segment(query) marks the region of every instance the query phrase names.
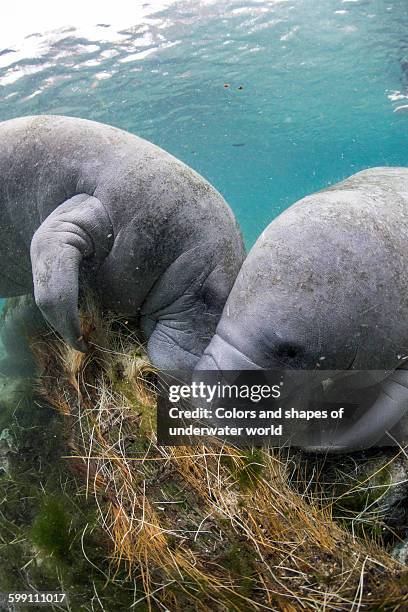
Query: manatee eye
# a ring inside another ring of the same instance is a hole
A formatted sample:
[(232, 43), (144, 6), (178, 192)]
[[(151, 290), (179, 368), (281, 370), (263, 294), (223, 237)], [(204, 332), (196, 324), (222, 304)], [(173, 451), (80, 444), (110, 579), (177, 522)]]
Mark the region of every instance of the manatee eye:
[(287, 358), (292, 359), (298, 358), (303, 355), (303, 351), (302, 347), (293, 343), (287, 342), (283, 342), (278, 345), (276, 352), (278, 358), (283, 359)]

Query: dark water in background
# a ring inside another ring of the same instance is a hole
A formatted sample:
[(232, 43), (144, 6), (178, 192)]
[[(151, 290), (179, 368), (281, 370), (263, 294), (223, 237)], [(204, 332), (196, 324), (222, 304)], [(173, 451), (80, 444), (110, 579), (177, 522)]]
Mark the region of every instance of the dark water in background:
[(408, 0), (335, 0), (209, 1), (201, 2), (181, 0), (158, 12), (153, 4), (143, 4), (145, 16), (121, 30), (105, 22), (85, 31), (79, 24), (49, 33), (37, 33), (0, 52), (0, 121), (20, 115), (47, 113), (74, 115), (109, 123), (136, 133), (160, 145), (199, 171), (221, 191), (236, 213), (249, 246), (272, 219), (295, 200), (366, 167), (377, 165), (406, 165), (408, 114), (396, 109), (408, 103)]

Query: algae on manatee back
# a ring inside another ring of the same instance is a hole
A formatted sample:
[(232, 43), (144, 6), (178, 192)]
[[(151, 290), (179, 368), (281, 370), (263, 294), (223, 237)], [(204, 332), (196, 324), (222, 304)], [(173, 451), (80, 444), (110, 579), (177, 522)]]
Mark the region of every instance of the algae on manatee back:
[(33, 345), (40, 372), (34, 393), (9, 414), (10, 422), (2, 422), (17, 442), (18, 452), (11, 455), (12, 470), (0, 478), (0, 497), (6, 499), (0, 517), (0, 590), (7, 590), (10, 585), (48, 590), (66, 589), (70, 594), (74, 610), (92, 610), (91, 601), (100, 600), (104, 610), (126, 609), (134, 603), (135, 609), (238, 610), (298, 610), (299, 606), (317, 609), (324, 603), (339, 610), (348, 610), (356, 595), (366, 607), (395, 607), (408, 598), (408, 572), (373, 539), (354, 537), (346, 527), (331, 519), (333, 504), (323, 503), (290, 484), (294, 460), (288, 452), (260, 449), (244, 451), (222, 445), (171, 448), (157, 446), (155, 435), (155, 374), (124, 321), (102, 316), (90, 300), (83, 316), (84, 328), (92, 349), (88, 355), (78, 353), (56, 338), (45, 337)]

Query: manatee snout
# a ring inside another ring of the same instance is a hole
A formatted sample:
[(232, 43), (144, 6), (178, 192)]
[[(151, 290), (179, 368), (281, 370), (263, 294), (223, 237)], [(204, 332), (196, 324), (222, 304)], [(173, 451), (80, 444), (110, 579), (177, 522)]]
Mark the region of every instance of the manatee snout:
[[(283, 364), (276, 360), (265, 361), (260, 354), (249, 346), (246, 354), (217, 333), (216, 333), (205, 350), (195, 369), (195, 379), (205, 378), (214, 381), (221, 376), (226, 384), (232, 383), (242, 372), (253, 372), (246, 378), (249, 383), (259, 382), (256, 373), (262, 372), (264, 382), (272, 385), (278, 382), (281, 386), (280, 399), (285, 400), (291, 396), (301, 387), (311, 381), (306, 373), (306, 381), (303, 371), (286, 366), (282, 368)], [(288, 350), (282, 342), (281, 350)]]
[(244, 353), (216, 333), (204, 353), (197, 366), (196, 370), (234, 370), (238, 371), (247, 370), (260, 370), (262, 367), (248, 358)]

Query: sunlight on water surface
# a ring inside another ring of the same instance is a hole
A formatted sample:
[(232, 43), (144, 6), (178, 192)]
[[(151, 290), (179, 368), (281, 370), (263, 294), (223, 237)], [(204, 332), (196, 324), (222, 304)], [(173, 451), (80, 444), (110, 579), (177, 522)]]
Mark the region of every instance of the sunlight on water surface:
[(160, 145), (199, 171), (221, 191), (237, 215), (249, 246), (276, 215), (301, 196), (322, 188), (363, 168), (376, 165), (405, 165), (408, 100), (405, 77), (408, 72), (408, 7), (405, 0), (329, 0), (323, 3), (310, 0), (200, 2), (180, 0), (162, 5), (144, 3), (135, 23), (119, 26), (108, 23), (95, 23), (93, 27), (84, 27), (79, 14), (74, 24), (51, 32), (37, 32), (0, 51), (0, 121), (20, 115), (47, 113), (74, 115), (109, 123), (136, 133)]

